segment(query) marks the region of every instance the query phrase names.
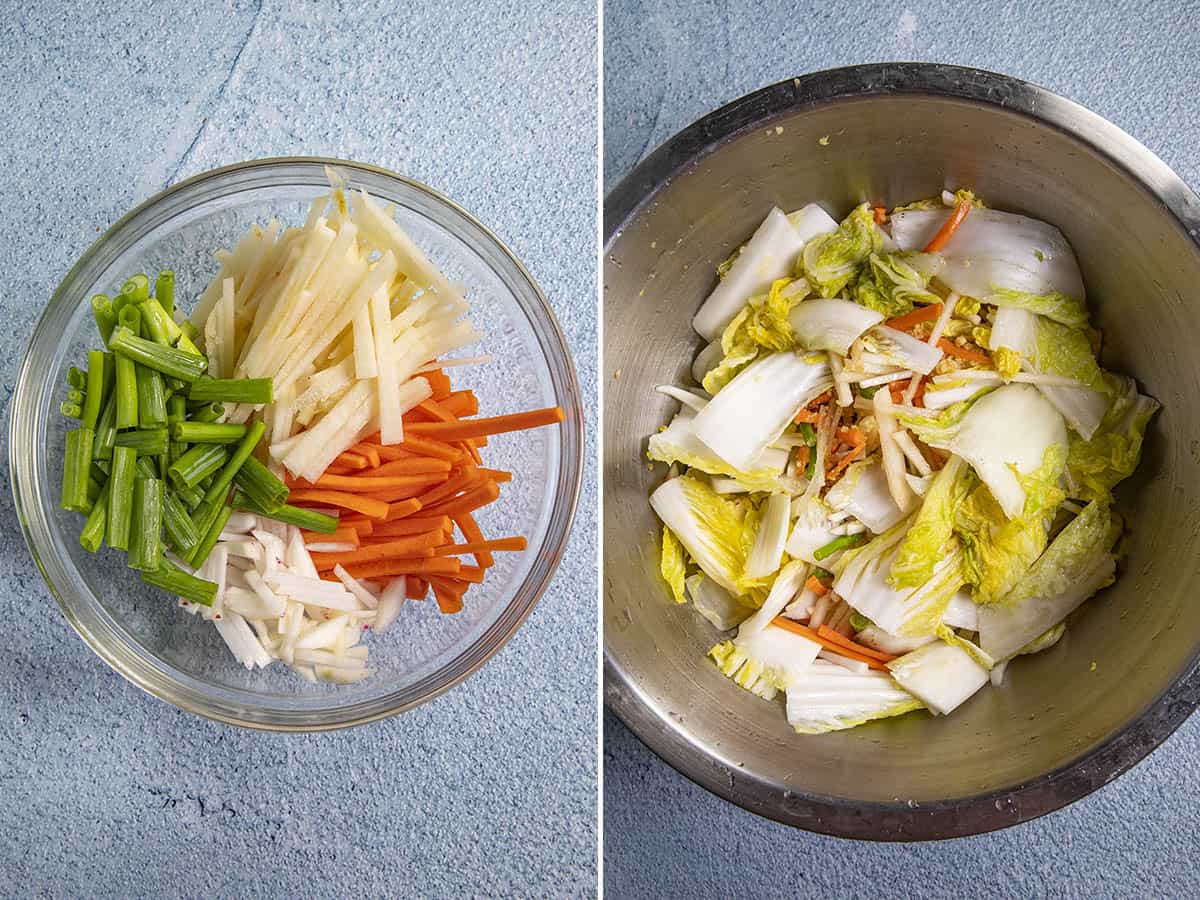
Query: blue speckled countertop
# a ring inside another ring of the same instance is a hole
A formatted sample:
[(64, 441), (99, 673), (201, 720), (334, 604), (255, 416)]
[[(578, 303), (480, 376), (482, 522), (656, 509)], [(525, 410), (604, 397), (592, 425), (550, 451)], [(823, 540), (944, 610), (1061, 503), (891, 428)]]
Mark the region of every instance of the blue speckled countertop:
[[(484, 669), (447, 695), (396, 719), (335, 734), (286, 736), (246, 732), (190, 716), (140, 692), (103, 664), (72, 631), (37, 575), (20, 535), (8, 491), (0, 495), (0, 609), (10, 625), (0, 663), (0, 896), (589, 896), (595, 893), (596, 738), (594, 445), (588, 444), (588, 468), (571, 545), (552, 587), (519, 633)], [(548, 0), (513, 16), (509, 3), (370, 3), (150, 3), (10, 4), (0, 24), (0, 102), (6, 129), (0, 144), (0, 189), (9, 210), (0, 220), (0, 381), (6, 410), (27, 336), (56, 284), (101, 230), (138, 202), (178, 179), (245, 158), (297, 154), (340, 156), (376, 164), (425, 181), (476, 214), (525, 262), (550, 298), (573, 349), (581, 383), (590, 394), (595, 384), (596, 27), (593, 3)]]
[[(1200, 155), (1193, 123), (1200, 121), (1200, 77), (1195, 73), (1197, 3), (980, 2), (969, 6), (937, 0), (915, 3), (824, 3), (609, 0), (605, 12), (605, 185), (610, 189), (644, 156), (682, 127), (722, 104), (767, 84), (809, 71), (880, 60), (928, 60), (1002, 71), (1040, 84), (1080, 102), (1136, 136), (1194, 187), (1200, 186)], [(755, 817), (693, 785), (652, 754), (608, 712), (604, 721), (605, 887), (609, 898), (648, 897), (1180, 897), (1200, 895), (1200, 830), (1194, 806), (1200, 791), (1200, 717), (1194, 717), (1142, 764), (1089, 798), (1042, 819), (992, 835), (924, 845), (872, 845), (807, 834)]]

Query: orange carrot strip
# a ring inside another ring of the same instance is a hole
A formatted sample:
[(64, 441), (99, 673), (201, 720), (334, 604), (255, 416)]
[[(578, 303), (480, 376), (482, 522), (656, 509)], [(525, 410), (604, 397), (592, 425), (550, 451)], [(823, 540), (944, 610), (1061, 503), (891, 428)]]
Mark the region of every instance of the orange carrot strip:
[(342, 476), (322, 476), (313, 486), (323, 488), (356, 492), (401, 487), (408, 487), (429, 480), (428, 476), (436, 476), (442, 480), (449, 476), (450, 464), (442, 460), (412, 460), (424, 464), (425, 471), (401, 475), (372, 476), (366, 475)]
[(479, 410), (478, 399), (472, 390), (455, 391), (444, 398), (438, 398), (442, 409), (460, 418), (477, 415)]
[(436, 546), (442, 539), (442, 531), (431, 531), (415, 535), (391, 538), (385, 543), (373, 544), (354, 551), (334, 552), (317, 552), (310, 554), (317, 569), (331, 569), (337, 564), (343, 564), (369, 562), (395, 558), (421, 558), (434, 556)]
[(885, 221), (886, 215), (886, 209), (883, 207), (874, 207), (873, 210), (874, 220), (877, 225), (881, 224)]
[(432, 515), (447, 515), (454, 516), (463, 512), (471, 512), (496, 500), (499, 496), (499, 487), (496, 482), (487, 479), (479, 486), (459, 496), (427, 508), (426, 513)]
[(361, 538), (370, 536), (373, 532), (373, 521), (360, 516), (351, 516), (339, 518), (339, 527), (346, 527), (354, 529)]
[(872, 668), (886, 671), (886, 667), (880, 660), (860, 654), (830, 640), (801, 624), (780, 616), (772, 620), (770, 624), (783, 628), (817, 643), (826, 648), (841, 655), (864, 662)]
[(436, 369), (428, 372), (422, 373), (420, 377), (424, 378), (431, 388), (433, 399), (440, 401), (451, 394), (452, 388), (450, 379), (442, 369)]
[(462, 594), (456, 595), (445, 587), (438, 584), (433, 584), (434, 594), (440, 610), (444, 614), (454, 614), (459, 612), (463, 609)]
[(930, 253), (942, 250), (960, 226), (971, 208), (971, 203), (968, 199), (958, 204), (955, 210), (925, 247), (923, 252)]
[(415, 407), (425, 413), (435, 422), (450, 423), (457, 421), (457, 417), (442, 407), (440, 403), (432, 399), (426, 399)]
[(805, 587), (810, 590), (819, 597), (825, 596), (829, 592), (830, 588), (819, 580), (814, 576), (810, 576), (805, 583)]
[(354, 492), (360, 496), (367, 497), (390, 503), (417, 497), (423, 492), (443, 482), (445, 477), (421, 476), (423, 477), (412, 476), (414, 482), (409, 486), (362, 492)]
[(945, 338), (940, 338), (936, 345), (947, 354), (977, 364), (990, 366), (992, 362), (991, 358), (985, 354), (965, 347), (961, 347)]
[(944, 306), (940, 303), (935, 303), (925, 306), (916, 308), (905, 314), (886, 320), (884, 324), (896, 330), (905, 331), (920, 323), (938, 319)]
[(835, 643), (839, 643), (847, 649), (882, 662), (889, 662), (897, 658), (895, 654), (890, 654), (862, 645), (822, 624), (817, 630), (818, 634)]
[(421, 533), (425, 531), (438, 530), (444, 533), (452, 532), (454, 522), (447, 516), (440, 516), (424, 517), (412, 516), (410, 517), (386, 522), (375, 526), (372, 536), (389, 536)]
[(819, 412), (806, 408), (799, 411), (792, 421), (797, 424), (807, 423), (810, 424), (817, 424), (819, 421)]
[(428, 506), (442, 501), (453, 496), (460, 491), (469, 489), (477, 485), (484, 477), (475, 466), (464, 466), (442, 484), (418, 496), (424, 506)]
[(363, 457), (367, 460), (369, 467), (375, 468), (380, 465), (380, 457), (378, 451), (378, 446), (365, 441), (352, 446), (351, 451)]
[(363, 469), (368, 468), (368, 460), (362, 455), (352, 451), (345, 451), (335, 458), (334, 463), (354, 469)]
[(479, 472), (483, 475), (499, 483), (506, 483), (511, 482), (513, 478), (513, 474), (508, 471), (485, 468), (480, 468)]
[(384, 519), (388, 514), (388, 504), (374, 499), (361, 497), (352, 493), (333, 490), (311, 489), (293, 489), (289, 496), (289, 503), (310, 503), (352, 510), (374, 519)]
[(395, 502), (390, 504), (388, 513), (385, 521), (389, 522), (409, 516), (423, 508), (423, 504), (419, 498), (410, 498)]
[(483, 567), (476, 566), (462, 565), (457, 577), (462, 580), (472, 583), (483, 583), (487, 571)]
[(408, 428), (415, 434), (440, 438), (447, 440), (462, 440), (481, 436), (511, 432), (561, 423), (564, 419), (564, 413), (560, 407), (548, 408), (506, 415), (465, 420), (454, 422), (422, 423), (414, 423)]
[(865, 444), (860, 444), (855, 446), (838, 460), (827, 473), (832, 478), (836, 478), (854, 461), (865, 455)]
[(526, 549), (528, 543), (524, 537), (515, 536), (478, 542), (469, 542), (461, 544), (451, 544), (437, 547), (433, 553), (437, 556), (473, 554), (484, 551), (522, 551)]
[(441, 574), (456, 575), (461, 567), (457, 559), (450, 557), (431, 557), (415, 559), (386, 559), (363, 563), (356, 563), (345, 566), (346, 571), (354, 578), (370, 578), (400, 575), (419, 575), (424, 576)]
[(416, 600), (425, 600), (428, 592), (428, 585), (425, 580), (415, 576), (411, 576), (406, 579), (406, 598)]
[(352, 543), (357, 547), (360, 543), (360, 535), (354, 527), (342, 524), (332, 533), (326, 534), (308, 531), (301, 531), (302, 537), (306, 544), (315, 543)]
[(424, 438), (418, 435), (411, 434), (406, 431), (403, 443), (399, 445), (393, 445), (418, 455), (446, 460), (452, 463), (463, 461), (463, 452), (441, 441)]
[(460, 445), (469, 456), (475, 465), (482, 466), (483, 461), (478, 449), (482, 444), (472, 441), (463, 441)]
[[(473, 543), (485, 543), (485, 538), (471, 513), (463, 513), (454, 516), (453, 520), (467, 541)], [(494, 557), (490, 552), (485, 550), (474, 554), (477, 565), (485, 569), (494, 565)]]
[(381, 460), (394, 461), (413, 457), (415, 454), (399, 445), (383, 445), (376, 448)]

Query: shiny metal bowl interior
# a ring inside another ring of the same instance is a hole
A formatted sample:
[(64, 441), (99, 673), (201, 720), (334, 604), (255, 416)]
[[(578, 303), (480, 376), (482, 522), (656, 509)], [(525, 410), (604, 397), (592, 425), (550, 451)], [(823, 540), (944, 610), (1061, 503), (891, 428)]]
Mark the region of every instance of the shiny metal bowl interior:
[[(1200, 554), (1200, 483), (1194, 476), (1200, 452), (1200, 329), (1194, 299), (1200, 280), (1200, 201), (1165, 165), (1128, 135), (1070, 101), (1014, 79), (975, 70), (923, 64), (884, 64), (829, 71), (781, 83), (735, 102), (683, 131), (644, 162), (609, 196), (605, 210), (604, 324), (605, 646), (607, 702), (652, 749), (703, 786), (757, 813), (812, 830), (869, 839), (929, 839), (981, 832), (1020, 822), (1069, 803), (1119, 775), (1164, 739), (1200, 701), (1200, 608), (1193, 599)], [(984, 689), (948, 719), (917, 714), (823, 737), (793, 735), (778, 704), (763, 702), (723, 678), (704, 656), (719, 634), (688, 607), (671, 604), (657, 572), (658, 526), (646, 498), (664, 473), (646, 466), (644, 440), (672, 413), (675, 403), (652, 391), (655, 384), (685, 382), (700, 340), (690, 329), (691, 316), (714, 282), (714, 266), (751, 234), (773, 203), (789, 211), (814, 200), (840, 215), (861, 201), (892, 205), (967, 185), (995, 206), (1045, 219), (1063, 229), (1080, 257), (1094, 319), (1104, 330), (1104, 364), (1132, 375), (1165, 406), (1151, 429), (1141, 469), (1118, 494), (1133, 531), (1119, 582), (1083, 608), (1056, 649), (1012, 664), (1001, 689)]]
[[(103, 659), (141, 688), (184, 709), (233, 724), (271, 730), (323, 730), (367, 722), (411, 708), (455, 686), (486, 662), (516, 631), (550, 583), (569, 534), (582, 472), (582, 418), (577, 381), (566, 341), (543, 294), (524, 267), (496, 237), (468, 213), (428, 187), (376, 167), (336, 160), (294, 158), (257, 160), (203, 173), (151, 198), (108, 229), (63, 279), (36, 327), (18, 377), (10, 428), (10, 462), (16, 506), (34, 560), (70, 622)], [(527, 553), (505, 555), (457, 616), (440, 616), (435, 603), (410, 603), (388, 634), (369, 636), (371, 677), (353, 686), (311, 684), (278, 666), (248, 673), (232, 659), (212, 627), (181, 612), (162, 592), (140, 583), (114, 551), (86, 554), (77, 543), (80, 519), (57, 509), (64, 425), (58, 410), (68, 365), (82, 365), (97, 339), (87, 300), (96, 291), (111, 293), (132, 273), (174, 267), (179, 299), (186, 308), (215, 273), (214, 250), (229, 247), (253, 223), (277, 217), (287, 226), (302, 223), (311, 200), (329, 191), (325, 165), (337, 165), (351, 184), (394, 206), (396, 219), (451, 279), (464, 284), (475, 323), (486, 336), (475, 351), (494, 354), (494, 362), (454, 373), (455, 382), (475, 389), (483, 409), (505, 412), (560, 404), (566, 413), (563, 427), (495, 438), (486, 449), (489, 464), (522, 473), (504, 488), (504, 500), (482, 512), (481, 527), (489, 533), (522, 533), (530, 539)]]

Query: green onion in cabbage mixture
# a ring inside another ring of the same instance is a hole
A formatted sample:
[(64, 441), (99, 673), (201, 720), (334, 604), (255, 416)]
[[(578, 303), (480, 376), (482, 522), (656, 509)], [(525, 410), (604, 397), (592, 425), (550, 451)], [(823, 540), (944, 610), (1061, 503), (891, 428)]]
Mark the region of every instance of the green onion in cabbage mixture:
[(765, 700), (785, 691), (787, 719), (799, 733), (823, 733), (921, 709), (947, 715), (990, 681), (998, 686), (1011, 658), (1048, 649), (1063, 635), (1067, 616), (1115, 577), (1120, 520), (1111, 508), (1113, 488), (1138, 465), (1145, 428), (1159, 405), (1125, 376), (1103, 370), (1096, 359), (1101, 335), (1090, 327), (1082, 278), (1072, 249), (1057, 227), (987, 207), (966, 190), (891, 210), (861, 205), (839, 224), (815, 203), (789, 215), (775, 208), (748, 242), (719, 269), (720, 281), (694, 318), (694, 327), (708, 342), (692, 368), (698, 387), (658, 389), (681, 402), (680, 412), (649, 441), (649, 457), (671, 465), (671, 477), (650, 496), (663, 525), (662, 573), (676, 602), (688, 602), (719, 630), (737, 630), (709, 651), (721, 672)]

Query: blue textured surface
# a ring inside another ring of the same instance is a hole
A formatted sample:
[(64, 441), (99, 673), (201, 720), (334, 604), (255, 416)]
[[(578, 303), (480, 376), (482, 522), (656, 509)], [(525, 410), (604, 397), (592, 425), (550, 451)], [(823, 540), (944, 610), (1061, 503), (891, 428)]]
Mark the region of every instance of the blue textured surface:
[[(589, 896), (595, 893), (595, 527), (594, 448), (589, 442), (584, 492), (569, 551), (549, 592), (518, 634), (483, 670), (447, 695), (397, 719), (336, 734), (290, 737), (247, 732), (191, 717), (138, 691), (105, 666), (71, 630), (37, 576), (18, 530), (9, 493), (0, 494), (0, 609), (9, 625), (0, 664), (0, 816), (7, 828), (0, 856), (0, 895), (111, 896)], [(0, 26), (0, 100), (6, 126), (0, 149), (0, 190), (10, 206), (0, 221), (0, 379), (6, 408), (28, 334), (57, 282), (100, 231), (136, 203), (181, 177), (248, 158), (296, 153), (340, 156), (381, 165), (426, 182), (474, 212), (527, 264), (553, 304), (571, 343), (589, 411), (595, 410), (595, 8), (590, 2), (544, 2), (514, 17), (508, 4), (370, 3), (165, 4), (95, 3), (9, 5)]]
[[(610, 188), (656, 146), (701, 115), (754, 89), (803, 72), (881, 60), (928, 60), (998, 70), (1038, 83), (1084, 104), (1140, 139), (1194, 187), (1200, 184), (1200, 158), (1191, 124), (1200, 119), (1200, 94), (1194, 66), (1196, 3), (948, 3), (760, 3), (609, 0), (605, 12), (605, 183)], [(1096, 794), (1058, 813), (996, 834), (933, 844), (901, 846), (871, 845), (805, 834), (755, 817), (691, 784), (652, 754), (609, 713), (604, 722), (605, 889), (609, 898), (682, 896), (1181, 897), (1200, 894), (1200, 872), (1194, 850), (1200, 839), (1193, 803), (1200, 792), (1200, 718), (1194, 717), (1145, 762)]]

